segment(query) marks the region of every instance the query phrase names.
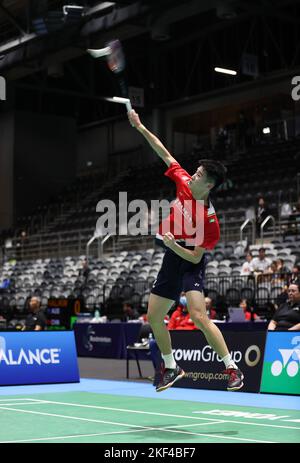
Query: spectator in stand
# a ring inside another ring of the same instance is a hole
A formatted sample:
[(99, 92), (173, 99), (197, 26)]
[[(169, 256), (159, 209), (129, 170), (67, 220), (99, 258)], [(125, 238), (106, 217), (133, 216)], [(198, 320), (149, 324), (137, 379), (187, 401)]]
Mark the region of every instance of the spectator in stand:
[(122, 321), (124, 321), (125, 322), (138, 320), (140, 316), (137, 310), (133, 308), (132, 304), (129, 302), (124, 302), (123, 307), (123, 316)]
[(243, 263), (241, 271), (241, 276), (247, 276), (253, 273), (253, 267), (252, 263), (253, 259), (253, 256), (251, 252), (247, 252), (246, 257), (246, 261)]
[(299, 229), (300, 209), (300, 197), (297, 202), (293, 205), (291, 215), (290, 213), (289, 220), (289, 225), (287, 231), (286, 229), (284, 235), (293, 234), (299, 235)]
[(23, 326), (22, 331), (41, 331), (45, 329), (47, 321), (44, 311), (41, 308), (41, 303), (39, 298), (37, 297), (32, 297), (29, 302), (29, 310), (30, 312), (27, 317), (25, 321), (25, 326)]
[(88, 263), (89, 262), (85, 259), (82, 263), (82, 268), (83, 269), (79, 270), (79, 276), (80, 276), (84, 277), (85, 281), (86, 282), (88, 278), (90, 271)]
[(271, 260), (265, 256), (265, 250), (263, 247), (259, 249), (259, 253), (258, 257), (254, 258), (252, 262), (253, 271), (256, 273), (267, 273), (268, 269), (271, 265)]
[(278, 273), (278, 264), (276, 260), (273, 260), (269, 268), (266, 270), (266, 274), (270, 275), (269, 278), (268, 278), (264, 280), (272, 282), (272, 284), (280, 284), (281, 282), (281, 277)]
[(260, 237), (261, 233), (261, 228), (260, 230), (261, 225), (267, 216), (270, 215), (266, 205), (265, 201), (263, 197), (259, 197), (258, 200), (258, 204), (255, 211), (256, 223), (256, 232), (258, 237)]
[(292, 227), (293, 221), (294, 219), (292, 215), (292, 209), (291, 205), (287, 202), (283, 202), (280, 209), (280, 213), (279, 216), (281, 224), (281, 235), (282, 233), (284, 237), (292, 233)]
[(289, 273), (289, 269), (284, 265), (284, 260), (280, 258), (278, 258), (276, 262), (277, 264), (277, 273), (281, 275), (285, 275), (285, 274)]
[(278, 264), (276, 260), (275, 260), (273, 261), (272, 261), (270, 266), (267, 270), (267, 273), (274, 274), (278, 273)]
[(186, 298), (185, 293), (181, 293), (179, 304), (176, 309), (173, 313), (168, 324), (168, 329), (171, 330), (193, 330), (197, 329), (197, 328), (191, 319), (187, 307), (187, 302)]
[(292, 269), (292, 275), (290, 280), (290, 284), (294, 283), (296, 284), (300, 284), (300, 264), (295, 264)]
[(283, 331), (296, 331), (300, 330), (300, 286), (297, 284), (290, 284), (288, 288), (288, 300), (282, 304), (280, 306), (276, 311), (273, 317), (268, 326), (268, 330)]
[(299, 216), (300, 214), (300, 198), (299, 198), (296, 204), (295, 205), (294, 207), (293, 205), (292, 211), (292, 215), (297, 216)]
[(260, 320), (260, 318), (254, 311), (253, 305), (252, 307), (247, 299), (241, 299), (239, 306), (241, 308), (244, 310), (245, 318), (246, 321), (249, 321)]
[(208, 297), (205, 297), (206, 312), (209, 319), (217, 319), (217, 313), (215, 309), (213, 307), (212, 299)]
[(286, 202), (285, 202), (281, 205), (280, 212), (280, 219), (283, 221), (288, 221), (292, 213), (292, 208), (290, 204)]
[(275, 303), (275, 307), (277, 310), (279, 306), (284, 303), (288, 300), (288, 286), (286, 285), (284, 285), (282, 289), (282, 291), (277, 297)]
[[(9, 289), (11, 282), (11, 280), (7, 278), (5, 278), (0, 284), (0, 293), (5, 291), (5, 290)], [(3, 289), (4, 291), (2, 291)]]

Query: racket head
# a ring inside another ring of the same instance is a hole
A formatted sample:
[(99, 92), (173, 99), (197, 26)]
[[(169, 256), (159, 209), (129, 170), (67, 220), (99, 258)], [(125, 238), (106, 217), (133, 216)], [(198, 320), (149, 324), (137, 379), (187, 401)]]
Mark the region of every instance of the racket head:
[(117, 74), (122, 72), (125, 68), (125, 58), (122, 46), (121, 41), (117, 39), (111, 41), (106, 44), (106, 47), (109, 47), (111, 52), (110, 53), (107, 57), (107, 63), (109, 68), (112, 72)]

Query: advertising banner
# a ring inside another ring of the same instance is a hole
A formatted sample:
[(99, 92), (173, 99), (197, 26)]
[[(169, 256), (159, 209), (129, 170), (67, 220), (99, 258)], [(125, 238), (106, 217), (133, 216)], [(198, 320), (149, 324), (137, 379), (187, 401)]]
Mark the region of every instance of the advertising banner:
[(74, 323), (74, 329), (77, 351), (79, 357), (83, 357), (114, 358), (119, 359), (126, 358), (126, 346), (137, 341), (142, 324), (138, 323)]
[(74, 337), (74, 333), (65, 331), (51, 332), (44, 331), (38, 332), (0, 332), (0, 385), (19, 385), (79, 382), (79, 375), (75, 342)]
[[(225, 369), (224, 364), (212, 348), (208, 344), (205, 337), (201, 331), (185, 331), (175, 330), (170, 332), (172, 340), (174, 358), (179, 365), (183, 368), (186, 373), (185, 377), (173, 386), (176, 387), (203, 389), (226, 390), (227, 384), (227, 375), (222, 373)], [(222, 332), (233, 359), (244, 375), (244, 386), (240, 391), (249, 392), (259, 392), (261, 379), (264, 351), (266, 333), (262, 332)]]
[(266, 346), (262, 377), (261, 392), (295, 394), (300, 395), (300, 332), (293, 331), (279, 332), (268, 332)]

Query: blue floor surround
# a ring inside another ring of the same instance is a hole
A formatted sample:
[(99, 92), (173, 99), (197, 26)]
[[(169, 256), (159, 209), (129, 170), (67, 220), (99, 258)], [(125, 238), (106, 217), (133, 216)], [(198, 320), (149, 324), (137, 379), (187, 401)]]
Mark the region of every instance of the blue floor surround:
[(147, 383), (123, 381), (117, 381), (81, 378), (80, 383), (57, 384), (41, 385), (15, 386), (8, 386), (0, 387), (0, 396), (23, 395), (70, 392), (89, 392), (101, 394), (106, 394), (160, 399), (179, 400), (208, 403), (269, 408), (300, 410), (300, 396), (294, 396), (250, 393), (191, 389), (181, 388), (172, 388), (162, 393), (157, 393), (151, 383)]

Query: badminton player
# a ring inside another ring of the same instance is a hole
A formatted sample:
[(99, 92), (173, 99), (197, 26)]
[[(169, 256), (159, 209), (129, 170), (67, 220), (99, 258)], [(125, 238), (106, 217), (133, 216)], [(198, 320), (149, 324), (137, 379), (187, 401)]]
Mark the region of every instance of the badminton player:
[[(176, 363), (173, 356), (170, 336), (164, 322), (164, 318), (180, 295), (181, 291), (186, 292), (187, 305), (191, 318), (195, 324), (204, 334), (209, 344), (224, 362), (228, 379), (227, 390), (232, 391), (238, 390), (243, 387), (243, 375), (232, 359), (220, 330), (207, 316), (203, 291), (206, 260), (205, 253), (206, 249), (213, 249), (219, 240), (220, 232), (218, 220), (213, 206), (209, 198), (209, 193), (225, 181), (226, 169), (221, 162), (209, 160), (199, 161), (199, 167), (193, 176), (189, 175), (179, 164), (155, 135), (148, 130), (141, 122), (137, 113), (133, 110), (128, 113), (129, 121), (144, 137), (159, 157), (167, 164), (168, 168), (165, 175), (175, 182), (177, 193), (177, 212), (173, 204), (169, 218), (169, 231), (163, 233), (161, 224), (156, 240), (162, 244), (166, 249), (161, 268), (151, 290), (147, 315), (164, 362), (161, 379), (156, 388), (157, 392), (163, 391), (171, 386), (185, 375), (184, 371)], [(191, 241), (184, 228), (179, 234), (175, 223), (178, 218), (178, 209), (186, 218), (189, 214), (185, 207), (185, 200), (192, 205), (191, 212), (193, 223), (197, 221), (195, 211), (199, 212), (196, 200), (201, 200), (202, 208), (201, 216), (203, 233), (201, 239), (201, 244), (190, 245)], [(178, 208), (178, 203), (183, 205)]]

